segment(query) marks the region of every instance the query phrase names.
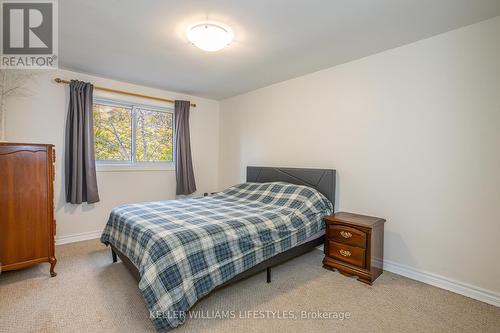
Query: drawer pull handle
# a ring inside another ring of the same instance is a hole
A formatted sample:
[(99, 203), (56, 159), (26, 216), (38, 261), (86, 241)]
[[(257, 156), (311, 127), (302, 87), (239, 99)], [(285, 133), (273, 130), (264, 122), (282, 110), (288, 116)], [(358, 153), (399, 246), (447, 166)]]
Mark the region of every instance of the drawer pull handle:
[(350, 232), (345, 231), (341, 230), (343, 231), (340, 231), (341, 236), (347, 239), (353, 236), (352, 235)]
[(347, 257), (351, 256), (351, 252), (347, 250), (340, 249), (339, 252), (342, 256)]

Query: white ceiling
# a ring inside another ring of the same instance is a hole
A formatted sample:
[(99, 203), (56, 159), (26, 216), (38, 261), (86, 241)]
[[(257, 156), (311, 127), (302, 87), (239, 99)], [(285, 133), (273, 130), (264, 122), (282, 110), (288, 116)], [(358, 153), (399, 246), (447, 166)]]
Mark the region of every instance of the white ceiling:
[[(176, 0), (61, 0), (59, 4), (59, 51), (61, 67), (134, 83), (216, 99), (222, 99), (274, 83), (369, 55), (500, 15), (500, 0), (246, 0)], [(232, 27), (235, 33), (235, 41), (228, 47), (216, 53), (206, 53), (188, 43), (184, 32), (188, 25), (206, 18), (223, 22)]]

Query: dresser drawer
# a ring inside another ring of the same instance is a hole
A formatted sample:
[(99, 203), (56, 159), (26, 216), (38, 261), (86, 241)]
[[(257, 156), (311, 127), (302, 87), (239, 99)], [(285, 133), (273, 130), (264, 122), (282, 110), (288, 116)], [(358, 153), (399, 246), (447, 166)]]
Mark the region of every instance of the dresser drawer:
[(331, 241), (328, 241), (327, 255), (334, 258), (359, 267), (364, 269), (365, 265), (365, 249)]
[(336, 242), (358, 247), (366, 248), (366, 233), (362, 231), (348, 226), (338, 225), (327, 225), (327, 235), (328, 239)]

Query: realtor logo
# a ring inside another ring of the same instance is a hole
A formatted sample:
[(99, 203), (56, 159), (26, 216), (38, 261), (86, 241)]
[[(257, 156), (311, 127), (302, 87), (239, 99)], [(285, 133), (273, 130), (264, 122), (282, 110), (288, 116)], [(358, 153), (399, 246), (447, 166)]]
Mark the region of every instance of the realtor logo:
[(1, 68), (57, 68), (57, 3), (53, 1), (1, 1), (2, 37)]

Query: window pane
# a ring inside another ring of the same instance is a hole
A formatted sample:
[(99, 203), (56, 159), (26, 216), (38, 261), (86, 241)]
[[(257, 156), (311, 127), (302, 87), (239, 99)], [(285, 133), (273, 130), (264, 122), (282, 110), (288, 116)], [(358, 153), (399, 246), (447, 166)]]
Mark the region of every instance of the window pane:
[(135, 144), (136, 150), (135, 156), (137, 162), (168, 162), (172, 161), (173, 143), (173, 130), (172, 126), (173, 118), (173, 114), (168, 112), (160, 112), (151, 110), (137, 109), (136, 114), (136, 140)]
[(95, 158), (99, 161), (131, 161), (131, 110), (127, 108), (98, 104), (94, 103), (93, 107), (94, 127), (95, 149)]

